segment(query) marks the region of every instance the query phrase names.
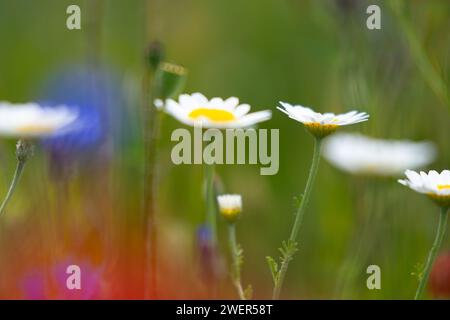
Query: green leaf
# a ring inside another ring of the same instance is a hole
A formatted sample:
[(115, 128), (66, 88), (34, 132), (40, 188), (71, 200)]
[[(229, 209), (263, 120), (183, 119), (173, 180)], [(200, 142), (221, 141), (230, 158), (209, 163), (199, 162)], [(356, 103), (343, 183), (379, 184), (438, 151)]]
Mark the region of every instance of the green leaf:
[(244, 261), (243, 251), (242, 247), (238, 244), (236, 250), (236, 262), (238, 267), (241, 267)]
[(414, 267), (414, 271), (411, 272), (411, 276), (412, 276), (416, 277), (418, 282), (420, 282), (423, 276), (424, 264), (422, 263), (417, 263)]
[(245, 299), (250, 300), (252, 299), (253, 295), (253, 289), (251, 285), (248, 285), (246, 289), (244, 291), (244, 295)]
[(278, 249), (281, 253), (281, 257), (280, 259), (282, 263), (283, 264), (288, 262), (291, 261), (294, 255), (298, 250), (297, 242), (289, 240), (287, 242), (285, 241), (282, 242), (282, 247)]
[(279, 274), (278, 265), (278, 263), (270, 256), (266, 256), (266, 260), (268, 264), (269, 268), (271, 272), (272, 278), (275, 284), (277, 283)]
[(301, 203), (303, 200), (304, 195), (302, 194), (299, 196), (294, 196), (293, 198), (294, 202), (294, 206), (297, 208), (300, 207)]

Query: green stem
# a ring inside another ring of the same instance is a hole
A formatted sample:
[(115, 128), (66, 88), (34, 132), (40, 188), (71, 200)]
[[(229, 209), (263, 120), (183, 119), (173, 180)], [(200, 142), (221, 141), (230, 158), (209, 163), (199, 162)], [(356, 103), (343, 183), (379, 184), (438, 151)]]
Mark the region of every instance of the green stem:
[(241, 254), (237, 245), (236, 238), (236, 230), (235, 223), (229, 223), (228, 228), (229, 247), (230, 247), (232, 259), (232, 279), (233, 283), (237, 290), (240, 300), (246, 300), (245, 294), (242, 286), (241, 279), (241, 263), (240, 259), (242, 259)]
[(448, 208), (444, 207), (441, 210), (438, 227), (433, 245), (429, 253), (428, 258), (417, 289), (415, 296), (415, 300), (421, 299), (427, 283), (431, 269), (440, 247), (442, 243), (444, 237), (447, 224), (448, 216)]
[[(312, 162), (307, 182), (300, 205), (297, 211), (293, 227), (290, 235), (289, 242), (295, 243), (298, 233), (302, 223), (313, 185), (318, 169), (319, 164), (320, 160), (321, 138), (315, 138), (313, 155)], [(288, 267), (288, 265), (292, 257), (288, 257), (283, 260), (280, 269), (279, 275), (274, 287), (273, 292), (273, 299), (278, 299), (280, 295), (281, 290)]]
[[(157, 199), (157, 187), (159, 180), (157, 165), (159, 157), (159, 145), (161, 130), (161, 124), (163, 115), (162, 111), (158, 111), (151, 101), (148, 107), (146, 123), (145, 159), (144, 172), (145, 179), (144, 184), (144, 204), (143, 208), (145, 249), (145, 272), (144, 276), (146, 284), (145, 289), (145, 297), (156, 300), (158, 292), (158, 285), (157, 281), (158, 267), (157, 261), (158, 251), (158, 242), (157, 209), (156, 205)], [(149, 94), (151, 100), (153, 98), (152, 94)]]
[(10, 199), (13, 194), (17, 184), (23, 172), (24, 167), (26, 162), (25, 160), (19, 160), (17, 164), (15, 172), (8, 191), (0, 207), (0, 216), (3, 214), (4, 210)]
[(209, 225), (212, 237), (213, 244), (215, 247), (217, 240), (217, 234), (215, 202), (214, 189), (214, 172), (215, 170), (214, 165), (205, 165), (205, 172), (206, 194), (206, 198), (207, 224)]
[(144, 253), (143, 257), (145, 266), (143, 275), (145, 284), (144, 289), (144, 297), (151, 299), (156, 299), (158, 292), (157, 273), (158, 275), (157, 252), (158, 247), (157, 240), (158, 230), (156, 217), (157, 213), (156, 203), (157, 199), (157, 191), (158, 177), (157, 164), (159, 156), (159, 145), (161, 129), (161, 125), (163, 113), (154, 106), (153, 100), (157, 93), (155, 93), (155, 86), (152, 72), (148, 69), (144, 79), (144, 119), (144, 174), (142, 218), (144, 245)]

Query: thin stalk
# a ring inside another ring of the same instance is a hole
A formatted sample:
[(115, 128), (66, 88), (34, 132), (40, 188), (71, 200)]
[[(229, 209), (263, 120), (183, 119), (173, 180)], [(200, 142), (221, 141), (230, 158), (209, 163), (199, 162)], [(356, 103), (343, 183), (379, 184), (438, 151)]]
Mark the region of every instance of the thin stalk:
[(432, 247), (430, 250), (428, 257), (427, 262), (423, 271), (415, 296), (415, 300), (421, 299), (427, 283), (431, 269), (443, 240), (445, 233), (447, 224), (448, 216), (448, 208), (442, 207), (441, 209), (439, 221), (435, 239)]
[(213, 245), (215, 246), (217, 242), (217, 223), (215, 202), (214, 189), (214, 179), (215, 169), (214, 165), (205, 165), (205, 174), (206, 196), (206, 215), (207, 223), (210, 227)]
[[(159, 178), (158, 174), (157, 165), (159, 154), (159, 144), (161, 129), (162, 112), (156, 110), (152, 102), (147, 106), (145, 124), (145, 154), (144, 175), (145, 179), (144, 184), (143, 227), (144, 227), (145, 251), (144, 260), (145, 272), (145, 297), (153, 299), (157, 298), (158, 288), (157, 278), (158, 270), (157, 259), (158, 251), (157, 236), (158, 232), (156, 215), (157, 187)], [(152, 99), (151, 93), (149, 98)]]
[(237, 245), (236, 238), (236, 228), (235, 223), (229, 223), (228, 228), (228, 234), (229, 246), (231, 251), (232, 261), (232, 281), (238, 293), (239, 298), (242, 300), (246, 300), (245, 293), (242, 286), (241, 279), (241, 272), (242, 256), (240, 250)]
[(15, 172), (8, 191), (0, 207), (0, 216), (2, 215), (8, 203), (14, 192), (18, 182), (23, 172), (24, 167), (26, 162), (25, 160), (19, 160), (17, 164)]
[(410, 49), (410, 53), (419, 70), (420, 74), (436, 96), (445, 106), (449, 107), (450, 103), (446, 84), (440, 73), (436, 69), (431, 62), (426, 52), (410, 22), (403, 13), (405, 11), (400, 3), (391, 1), (387, 3), (396, 16), (401, 29), (404, 34)]
[(87, 10), (86, 27), (87, 30), (86, 35), (86, 47), (85, 47), (88, 65), (90, 67), (95, 69), (100, 66), (101, 53), (102, 41), (102, 25), (104, 14), (103, 0), (95, 0), (93, 1), (86, 1)]
[[(314, 148), (312, 162), (307, 182), (300, 205), (296, 213), (295, 219), (290, 236), (289, 242), (295, 243), (299, 230), (303, 221), (304, 216), (314, 182), (317, 173), (320, 160), (321, 138), (315, 137)], [(293, 258), (291, 256), (284, 259), (283, 260), (280, 268), (279, 277), (275, 284), (273, 291), (273, 299), (278, 299), (280, 295), (281, 290), (288, 267), (289, 262)]]
[[(335, 293), (337, 299), (341, 299), (345, 298), (351, 287), (355, 282), (358, 274), (358, 270), (362, 269), (368, 257), (368, 254), (373, 251), (373, 247), (377, 239), (374, 235), (376, 230), (379, 226), (380, 219), (383, 213), (383, 209), (382, 205), (387, 201), (380, 201), (380, 187), (375, 179), (365, 187), (365, 185), (357, 185), (357, 200), (363, 199), (363, 205), (357, 214), (361, 216), (358, 223), (354, 227), (355, 231), (350, 241), (348, 253), (341, 267), (338, 278)], [(364, 207), (371, 208), (365, 212)]]

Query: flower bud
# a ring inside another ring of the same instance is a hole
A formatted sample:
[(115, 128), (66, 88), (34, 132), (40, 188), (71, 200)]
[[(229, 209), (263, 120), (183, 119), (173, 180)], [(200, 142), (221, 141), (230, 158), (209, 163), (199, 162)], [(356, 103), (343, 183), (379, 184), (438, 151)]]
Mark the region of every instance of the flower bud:
[(178, 65), (173, 64), (165, 62), (159, 64), (159, 66), (156, 72), (155, 77), (154, 98), (164, 101), (167, 99), (172, 98), (176, 96), (182, 92), (185, 83), (186, 77), (186, 69)]
[(235, 222), (239, 217), (242, 211), (242, 199), (241, 195), (231, 194), (229, 195), (221, 195), (217, 197), (220, 212), (223, 217), (229, 222)]
[(34, 151), (34, 146), (30, 141), (21, 139), (17, 142), (16, 149), (16, 155), (17, 159), (21, 162), (25, 162), (33, 155)]
[(152, 42), (151, 42), (146, 51), (146, 55), (145, 57), (148, 64), (151, 69), (151, 70), (155, 71), (163, 60), (164, 60), (165, 55), (165, 51), (162, 43), (158, 41), (154, 41)]

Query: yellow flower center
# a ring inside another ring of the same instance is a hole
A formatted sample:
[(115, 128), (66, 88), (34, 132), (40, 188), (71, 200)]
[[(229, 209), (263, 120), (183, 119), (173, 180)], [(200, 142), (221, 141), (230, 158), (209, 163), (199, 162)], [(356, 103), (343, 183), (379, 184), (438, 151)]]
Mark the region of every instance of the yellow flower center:
[(450, 184), (446, 184), (444, 185), (439, 185), (437, 186), (438, 190), (449, 189), (450, 189)]
[(38, 125), (30, 124), (28, 125), (24, 125), (20, 127), (17, 128), (17, 132), (21, 134), (39, 134), (50, 133), (54, 131), (54, 129), (52, 126), (46, 125)]
[[(436, 203), (440, 206), (445, 207), (449, 207), (450, 205), (450, 195), (440, 195), (433, 193), (428, 193), (427, 195)], [(449, 188), (450, 188), (450, 186), (446, 185), (445, 185), (438, 186), (438, 189), (441, 190), (440, 188), (441, 186), (445, 186), (444, 189)]]
[(196, 118), (202, 117), (206, 118), (211, 121), (216, 122), (227, 122), (232, 121), (236, 119), (233, 113), (230, 112), (225, 110), (219, 109), (198, 108), (190, 112), (188, 116), (193, 119), (198, 119)]
[(339, 126), (340, 125), (334, 124), (322, 124), (318, 122), (309, 122), (311, 123), (306, 123), (304, 124), (307, 129), (314, 135), (318, 137), (324, 137), (335, 131)]
[(242, 210), (238, 207), (234, 207), (236, 208), (221, 208), (220, 212), (225, 219), (229, 221), (233, 221), (240, 215), (241, 211)]

